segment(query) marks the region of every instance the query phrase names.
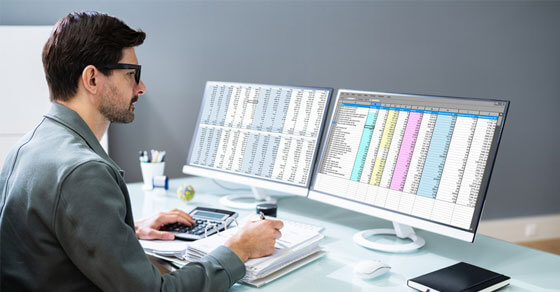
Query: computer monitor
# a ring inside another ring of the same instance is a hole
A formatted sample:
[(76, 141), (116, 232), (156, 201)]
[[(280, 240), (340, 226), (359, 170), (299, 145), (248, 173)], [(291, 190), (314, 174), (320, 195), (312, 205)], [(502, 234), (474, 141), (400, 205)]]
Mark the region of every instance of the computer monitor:
[[(323, 140), (310, 191), (309, 198), (392, 221), (394, 229), (368, 230), (357, 233), (354, 237), (355, 242), (369, 248), (393, 252), (401, 252), (414, 250), (424, 245), (425, 241), (414, 233), (413, 227), (472, 242), (477, 228), (510, 101), (500, 100), (461, 98), (346, 90), (339, 90), (327, 131)], [(378, 234), (395, 234), (401, 238), (408, 238), (413, 241), (403, 244), (383, 244)]]
[[(265, 192), (265, 188), (303, 196), (307, 196), (316, 157), (330, 99), (332, 92), (331, 88), (323, 88), (208, 81), (206, 85), (198, 119), (183, 173), (208, 177), (252, 186), (252, 194), (233, 195), (222, 197), (221, 203), (234, 208), (255, 208), (255, 201), (275, 201)], [(247, 202), (247, 197), (256, 199)]]

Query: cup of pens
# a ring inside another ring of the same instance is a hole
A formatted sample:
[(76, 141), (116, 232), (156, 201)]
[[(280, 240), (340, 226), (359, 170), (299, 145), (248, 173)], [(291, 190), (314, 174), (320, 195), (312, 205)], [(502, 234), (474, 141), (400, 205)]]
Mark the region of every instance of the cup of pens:
[(142, 176), (144, 184), (142, 188), (144, 190), (151, 190), (154, 188), (153, 179), (154, 177), (163, 176), (164, 172), (165, 160), (166, 151), (150, 150), (152, 151), (139, 151), (139, 157), (141, 168)]

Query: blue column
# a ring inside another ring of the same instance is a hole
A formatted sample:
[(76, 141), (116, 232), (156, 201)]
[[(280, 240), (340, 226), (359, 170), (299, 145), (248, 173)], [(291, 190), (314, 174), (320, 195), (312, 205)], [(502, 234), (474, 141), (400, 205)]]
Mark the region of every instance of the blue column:
[(291, 97), (293, 90), (291, 89), (285, 90), (277, 89), (281, 91), (278, 102), (278, 106), (275, 113), (274, 118), (274, 123), (272, 128), (272, 132), (282, 133)]
[(200, 123), (205, 124), (209, 124), (212, 116), (212, 111), (215, 105), (215, 101), (216, 95), (218, 88), (218, 86), (212, 85), (208, 85), (208, 83), (205, 89), (205, 95), (203, 99), (204, 105), (203, 103), (201, 116)]
[(267, 105), (266, 112), (265, 114), (267, 118), (267, 120), (263, 126), (263, 130), (268, 132), (272, 132), (273, 130), (274, 122), (275, 118), (278, 114), (278, 108), (281, 94), (281, 90), (278, 88), (270, 88), (270, 92), (268, 97), (269, 101)]
[(217, 108), (216, 119), (216, 125), (223, 126), (224, 126), (225, 121), (227, 112), (229, 105), (230, 99), (232, 94), (233, 88), (232, 86), (227, 86), (223, 88), (223, 95), (221, 96), (220, 105), (218, 109)]
[(208, 124), (215, 125), (219, 124), (218, 123), (218, 117), (221, 111), (222, 106), (223, 107), (227, 107), (229, 105), (223, 103), (225, 95), (226, 87), (222, 85), (216, 88), (216, 95), (214, 99), (214, 105), (212, 109), (211, 108), (211, 113), (210, 118)]
[(210, 146), (214, 138), (214, 136), (216, 129), (212, 127), (211, 128), (209, 127), (206, 131), (206, 137), (204, 140), (203, 144), (200, 145), (202, 149), (202, 154), (200, 160), (201, 165), (210, 166), (214, 163), (209, 161), (211, 160)]
[(256, 134), (249, 134), (249, 136), (247, 142), (246, 148), (243, 159), (241, 170), (242, 173), (247, 174), (251, 174), (256, 155), (256, 153), (258, 149), (256, 148), (258, 144), (260, 139), (260, 135)]
[(264, 176), (264, 162), (266, 157), (268, 157), (267, 152), (270, 139), (270, 135), (268, 134), (266, 135), (260, 135), (260, 139), (258, 139), (258, 143), (256, 147), (256, 153), (254, 161), (258, 162), (258, 164), (253, 166), (251, 174), (259, 176)]
[(278, 151), (279, 146), (281, 139), (279, 136), (274, 137), (272, 135), (269, 141), (265, 158), (263, 165), (263, 172), (262, 172), (264, 176), (270, 178), (274, 169), (274, 167)]
[(358, 150), (357, 154), (350, 179), (354, 181), (359, 181), (361, 177), (363, 170), (365, 162), (366, 157), (369, 149), (370, 143), (374, 128), (377, 117), (377, 111), (372, 113), (368, 113)]
[(261, 87), (258, 97), (258, 102), (253, 120), (251, 129), (259, 131), (263, 129), (267, 119), (270, 118), (266, 115), (266, 111), (268, 107), (268, 103), (270, 102), (270, 88), (265, 87)]
[(456, 117), (451, 115), (439, 114), (437, 118), (423, 169), (418, 189), (417, 194), (427, 197), (435, 198), (438, 188), (450, 143), (454, 129)]
[(195, 143), (193, 149), (193, 151), (191, 157), (191, 163), (197, 165), (201, 164), (201, 157), (202, 157), (206, 156), (205, 149), (203, 146), (206, 139), (207, 131), (207, 127), (202, 127), (198, 129), (196, 138), (194, 142)]
[(213, 137), (210, 143), (209, 147), (209, 151), (207, 154), (208, 159), (207, 162), (207, 166), (214, 167), (215, 167), (215, 162), (218, 150), (219, 143), (221, 138), (221, 135), (223, 131), (222, 129), (216, 129), (218, 130), (214, 130)]

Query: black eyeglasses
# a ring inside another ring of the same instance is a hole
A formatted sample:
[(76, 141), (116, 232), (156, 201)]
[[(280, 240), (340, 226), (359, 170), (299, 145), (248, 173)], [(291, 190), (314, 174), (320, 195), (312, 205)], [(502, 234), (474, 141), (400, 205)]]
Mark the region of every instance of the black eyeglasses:
[(141, 65), (133, 64), (124, 64), (118, 63), (120, 64), (108, 65), (107, 65), (102, 68), (110, 70), (121, 69), (134, 69), (135, 71), (135, 80), (138, 85), (140, 81), (141, 71)]

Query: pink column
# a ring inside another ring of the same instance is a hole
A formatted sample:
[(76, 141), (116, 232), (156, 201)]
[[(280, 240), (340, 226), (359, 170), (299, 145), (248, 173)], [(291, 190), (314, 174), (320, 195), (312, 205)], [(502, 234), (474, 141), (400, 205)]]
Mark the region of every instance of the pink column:
[(398, 158), (395, 168), (390, 186), (390, 189), (395, 190), (402, 191), (405, 185), (406, 177), (417, 138), (419, 129), (421, 122), (423, 114), (414, 112), (411, 112), (408, 120), (405, 132), (401, 146)]

